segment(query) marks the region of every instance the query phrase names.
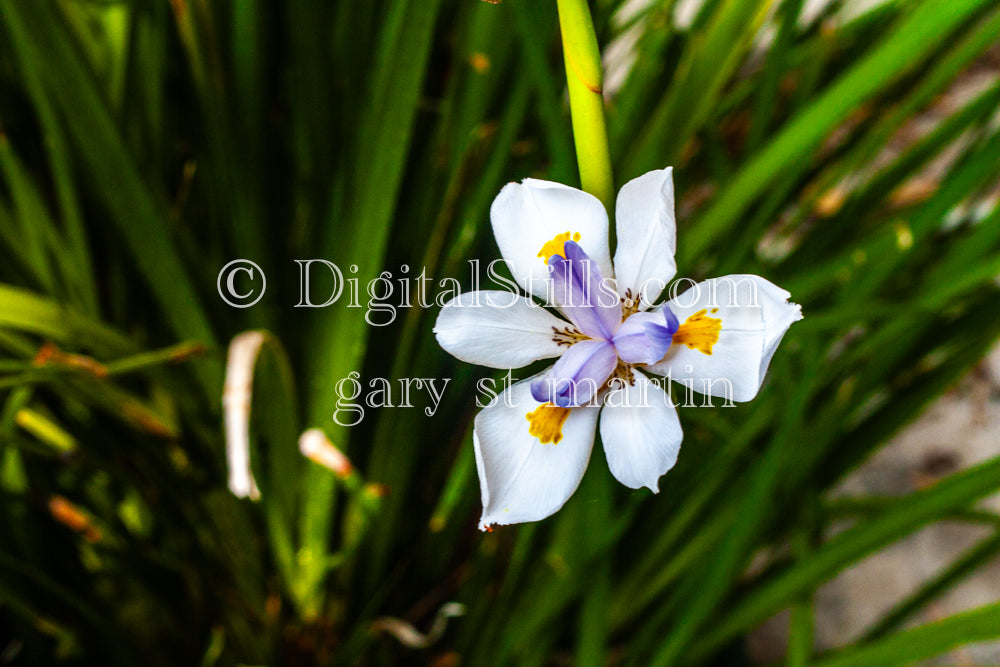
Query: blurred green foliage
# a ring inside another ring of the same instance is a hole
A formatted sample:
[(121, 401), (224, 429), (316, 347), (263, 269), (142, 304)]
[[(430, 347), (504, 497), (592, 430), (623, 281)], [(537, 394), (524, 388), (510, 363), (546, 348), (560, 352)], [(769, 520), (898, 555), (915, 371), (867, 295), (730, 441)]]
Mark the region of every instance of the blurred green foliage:
[[(995, 198), (1000, 162), (996, 82), (942, 111), (935, 101), (1000, 38), (1000, 10), (992, 0), (895, 0), (848, 20), (839, 1), (805, 22), (802, 0), (707, 0), (688, 27), (676, 24), (674, 2), (655, 0), (625, 16), (618, 0), (592, 4), (600, 44), (631, 34), (635, 64), (607, 104), (617, 184), (650, 169), (676, 165), (680, 268), (694, 278), (733, 272), (758, 273), (790, 290), (807, 317), (790, 331), (759, 399), (738, 408), (680, 411), (686, 434), (680, 460), (655, 497), (616, 485), (603, 465), (592, 465), (579, 492), (554, 519), (478, 534), (479, 500), (470, 434), (478, 372), (439, 350), (430, 329), (436, 309), (402, 308), (393, 326), (373, 327), (343, 300), (326, 309), (299, 309), (296, 258), (322, 258), (357, 270), (362, 285), (382, 271), (470, 283), (468, 259), (497, 256), (488, 225), (488, 206), (504, 182), (531, 175), (574, 184), (576, 173), (554, 1), (480, 1), (1, 0), (0, 5), (0, 576), (0, 664), (201, 665), (419, 664), (464, 665), (742, 664), (744, 633), (782, 608), (793, 607), (789, 665), (900, 665), (1000, 634), (1000, 609), (995, 604), (921, 628), (898, 630), (923, 606), (998, 553), (995, 535), (898, 607), (856, 645), (826, 655), (813, 652), (811, 598), (818, 586), (863, 557), (942, 517), (1000, 527), (1000, 517), (969, 508), (1000, 487), (1000, 456), (907, 497), (829, 501), (826, 491), (972, 366), (1000, 333), (1000, 213)], [(255, 376), (252, 430), (261, 501), (237, 500), (227, 491), (221, 413), (224, 346), (237, 333), (254, 328), (271, 332)], [(444, 401), (433, 418), (416, 408), (372, 411), (353, 429), (332, 422), (339, 382), (354, 370), (367, 377), (451, 377)], [(266, 297), (254, 308), (232, 310), (215, 293), (218, 269), (237, 256), (255, 260), (270, 277)], [(358, 472), (343, 479), (299, 456), (297, 434), (316, 425), (349, 454)], [(425, 629), (449, 600), (466, 606), (430, 648), (406, 648), (384, 629), (389, 616)], [(939, 121), (929, 133), (901, 142), (914, 120), (933, 112)], [(761, 552), (773, 554), (763, 568), (747, 569)], [(830, 538), (830, 526), (847, 518), (851, 527)]]

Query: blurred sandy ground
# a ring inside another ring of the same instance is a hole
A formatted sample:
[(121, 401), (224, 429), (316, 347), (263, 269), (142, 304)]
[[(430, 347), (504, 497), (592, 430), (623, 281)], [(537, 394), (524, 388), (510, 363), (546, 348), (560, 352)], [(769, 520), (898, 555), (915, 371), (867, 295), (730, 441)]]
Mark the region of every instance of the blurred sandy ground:
[[(918, 490), (951, 473), (1000, 454), (1000, 344), (975, 370), (942, 397), (917, 421), (895, 438), (839, 486), (834, 495), (850, 497), (897, 496)], [(815, 600), (816, 648), (822, 650), (844, 645), (858, 638), (890, 609), (991, 533), (986, 527), (944, 522), (925, 528), (846, 571), (820, 589)], [(961, 611), (1000, 600), (1000, 556), (919, 612), (909, 625), (927, 623)], [(752, 634), (747, 644), (756, 662), (767, 663), (782, 660), (787, 639), (788, 613), (781, 613)], [(924, 664), (932, 665), (1000, 665), (1000, 641), (968, 646)], [(1000, 513), (1000, 494), (984, 501), (983, 507)]]
[[(898, 496), (924, 488), (942, 477), (1000, 454), (1000, 344), (965, 378), (932, 405), (919, 420), (907, 428), (840, 484), (833, 497)], [(894, 606), (944, 570), (992, 532), (987, 527), (943, 521), (926, 528), (859, 563), (819, 589), (815, 602), (815, 647), (820, 651), (857, 641)], [(933, 130), (943, 118), (989, 87), (1000, 75), (1000, 44), (971, 66), (927, 111), (902, 128), (871, 167), (874, 172)], [(1000, 600), (1000, 555), (917, 613), (905, 627), (928, 623), (962, 611)], [(892, 196), (896, 203), (903, 206), (928, 197), (941, 185), (941, 177), (960, 154), (967, 137), (960, 140)], [(786, 611), (768, 622), (749, 638), (748, 647), (755, 660), (762, 663), (781, 661), (787, 640), (788, 615)], [(1000, 665), (1000, 640), (965, 647), (923, 663), (927, 665), (977, 666)], [(1000, 185), (963, 210), (952, 211), (958, 217), (980, 218), (993, 209), (1000, 198)], [(983, 507), (1000, 513), (1000, 494), (984, 501)], [(829, 199), (842, 203), (848, 192), (831, 192)], [(868, 175), (860, 175), (860, 179), (842, 185), (846, 191)]]
[[(834, 490), (833, 497), (898, 496), (921, 489), (956, 471), (1000, 454), (1000, 344), (966, 377), (932, 405), (921, 418), (894, 438)], [(850, 568), (818, 590), (815, 606), (815, 647), (824, 651), (856, 641), (893, 607), (954, 562), (992, 531), (988, 527), (942, 522), (918, 532)], [(899, 131), (872, 166), (875, 171), (936, 127), (941, 118), (968, 102), (1000, 77), (1000, 44), (975, 63), (925, 112)], [(905, 627), (927, 623), (978, 606), (1000, 601), (1000, 556), (996, 558), (924, 608)], [(895, 202), (904, 205), (930, 196), (938, 187), (949, 164), (959, 156), (965, 137), (892, 195)], [(747, 640), (750, 653), (760, 664), (782, 660), (787, 640), (788, 612), (771, 619)], [(1000, 641), (968, 646), (922, 664), (962, 666), (1000, 665)], [(958, 217), (980, 218), (996, 206), (1000, 195), (1000, 183), (980, 199), (953, 213)], [(983, 502), (982, 507), (1000, 513), (1000, 494)], [(848, 193), (831, 192), (830, 200), (842, 202)]]

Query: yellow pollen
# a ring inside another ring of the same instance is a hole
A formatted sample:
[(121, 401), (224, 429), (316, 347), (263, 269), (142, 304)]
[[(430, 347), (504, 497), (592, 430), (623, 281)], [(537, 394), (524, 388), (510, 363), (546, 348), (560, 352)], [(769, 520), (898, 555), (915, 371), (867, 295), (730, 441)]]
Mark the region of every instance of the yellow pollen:
[(557, 407), (551, 403), (545, 403), (537, 407), (533, 412), (526, 414), (526, 418), (529, 422), (529, 434), (538, 438), (542, 444), (558, 444), (562, 438), (562, 428), (570, 412), (570, 408)]
[(564, 243), (570, 240), (577, 242), (580, 240), (581, 236), (579, 232), (572, 233), (568, 231), (557, 235), (552, 239), (546, 242), (538, 252), (537, 257), (543, 258), (546, 264), (551, 256), (558, 255), (565, 258)]
[[(689, 317), (678, 329), (673, 337), (673, 343), (686, 345), (691, 349), (696, 349), (705, 354), (711, 355), (714, 344), (718, 341), (721, 329), (721, 319), (709, 317), (706, 309), (702, 309)], [(714, 313), (718, 309), (712, 309)]]

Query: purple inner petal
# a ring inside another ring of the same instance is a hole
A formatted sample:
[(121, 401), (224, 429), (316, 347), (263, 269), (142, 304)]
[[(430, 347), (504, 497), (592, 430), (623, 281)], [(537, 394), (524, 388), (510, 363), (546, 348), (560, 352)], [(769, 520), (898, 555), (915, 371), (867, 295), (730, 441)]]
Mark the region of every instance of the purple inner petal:
[(667, 307), (657, 311), (636, 313), (625, 320), (614, 335), (613, 342), (619, 357), (627, 363), (641, 363), (652, 364), (661, 360), (671, 346), (673, 337), (679, 327), (678, 319)]
[(666, 324), (671, 336), (679, 329), (680, 324), (677, 317), (668, 307), (664, 306), (661, 311), (665, 316)]
[(553, 300), (579, 329), (583, 333), (592, 338), (610, 341), (621, 321), (621, 304), (615, 288), (604, 277), (597, 266), (578, 244), (568, 240), (564, 245), (565, 256), (553, 255), (547, 259), (553, 282)]
[(550, 402), (559, 407), (575, 407), (589, 402), (610, 376), (617, 364), (618, 358), (613, 344), (603, 341), (582, 341), (571, 346), (556, 363), (546, 376), (531, 383), (531, 394), (538, 402)]

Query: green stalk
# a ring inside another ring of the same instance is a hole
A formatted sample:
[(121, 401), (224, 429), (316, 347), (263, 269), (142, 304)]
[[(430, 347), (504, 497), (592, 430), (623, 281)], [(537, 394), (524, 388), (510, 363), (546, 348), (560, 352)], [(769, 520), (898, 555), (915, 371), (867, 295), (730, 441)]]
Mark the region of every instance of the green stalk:
[(568, 85), (574, 138), (582, 189), (600, 199), (609, 211), (613, 210), (614, 188), (602, 92), (603, 78), (600, 55), (591, 15), (586, 0), (557, 0)]
[[(598, 198), (610, 213), (614, 211), (614, 187), (603, 97), (603, 77), (600, 53), (590, 11), (586, 0), (557, 0), (572, 119), (573, 132), (582, 189)], [(604, 614), (610, 596), (611, 572), (607, 561), (602, 561), (592, 573), (594, 585), (584, 597), (579, 620), (577, 663), (583, 665), (601, 665), (606, 663), (606, 642)], [(606, 504), (575, 505), (576, 515), (599, 534), (607, 534), (610, 520)], [(607, 478), (590, 476), (583, 486), (593, 485), (607, 501)], [(585, 539), (582, 550), (590, 546)]]

